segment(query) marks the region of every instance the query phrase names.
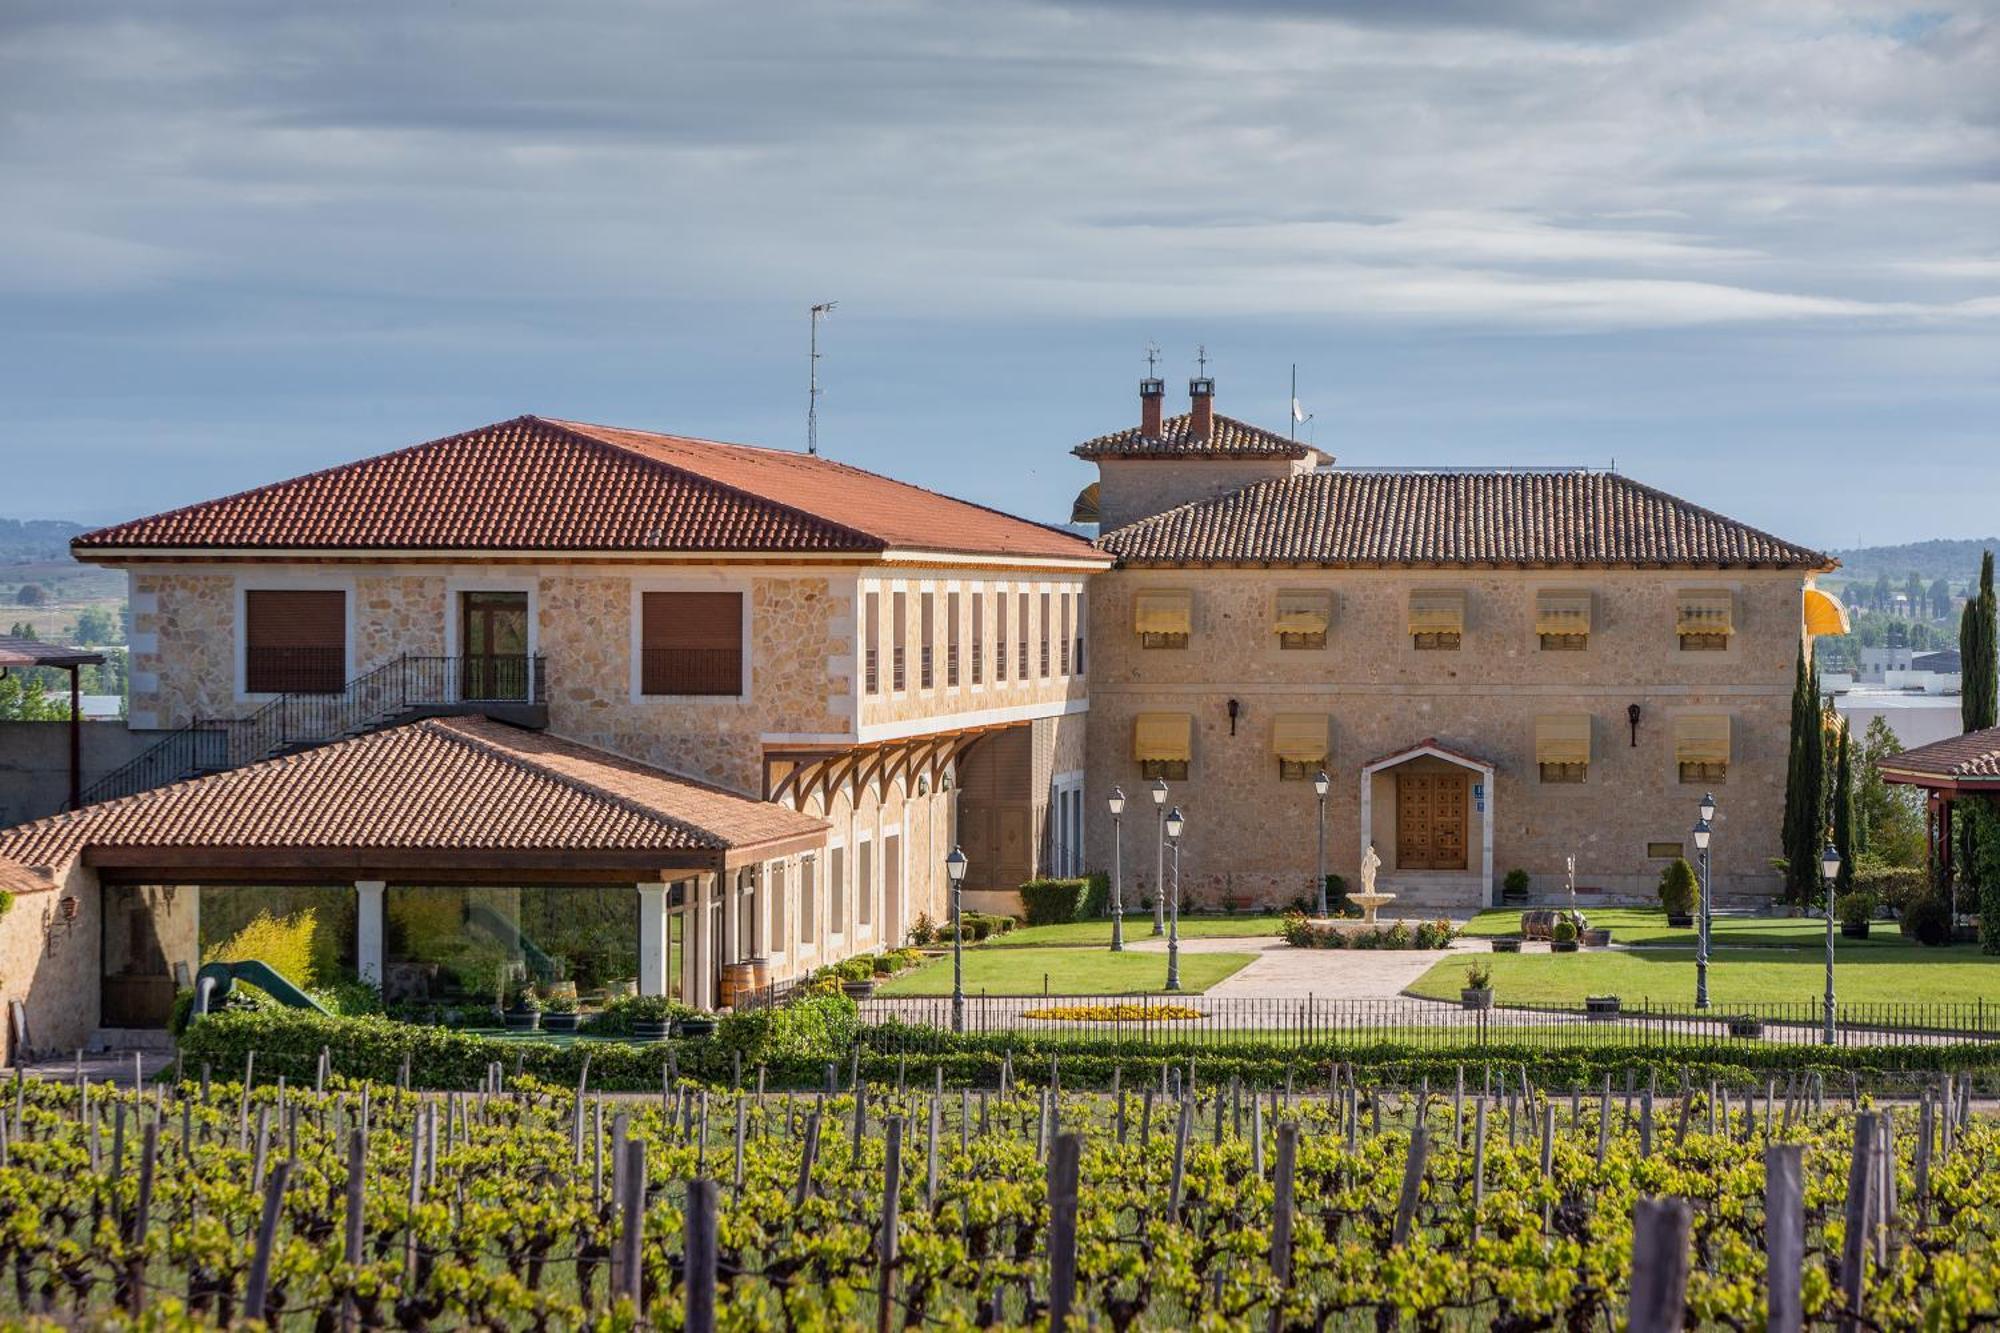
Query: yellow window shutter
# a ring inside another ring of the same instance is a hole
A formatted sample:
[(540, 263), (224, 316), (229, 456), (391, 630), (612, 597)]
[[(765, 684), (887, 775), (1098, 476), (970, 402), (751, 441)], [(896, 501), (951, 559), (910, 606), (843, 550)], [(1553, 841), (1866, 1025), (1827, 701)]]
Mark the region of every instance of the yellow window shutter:
[(1134, 759), (1140, 762), (1154, 761), (1185, 762), (1191, 759), (1191, 715), (1183, 713), (1141, 713), (1134, 720)]
[(1464, 624), (1465, 594), (1462, 590), (1420, 590), (1411, 592), (1409, 602), (1409, 634), (1435, 633), (1462, 633)]
[(1539, 715), (1536, 720), (1535, 748), (1537, 764), (1588, 764), (1591, 759), (1592, 718), (1587, 714)]
[(1280, 634), (1325, 634), (1330, 623), (1331, 596), (1327, 592), (1311, 590), (1282, 590), (1277, 593), (1273, 631)]
[(1589, 592), (1541, 590), (1537, 594), (1535, 632), (1540, 635), (1588, 635), (1592, 627), (1592, 598)]
[(1141, 634), (1189, 634), (1191, 629), (1192, 594), (1184, 590), (1141, 590), (1135, 598), (1135, 632)]
[(1730, 634), (1734, 633), (1733, 616), (1733, 595), (1728, 589), (1690, 589), (1681, 591), (1678, 597), (1677, 634)]
[(1323, 714), (1280, 714), (1273, 721), (1273, 741), (1275, 756), (1280, 759), (1300, 763), (1324, 763), (1330, 752), (1328, 718)]
[(1675, 750), (1677, 763), (1728, 764), (1731, 757), (1731, 718), (1727, 715), (1683, 715), (1675, 719)]

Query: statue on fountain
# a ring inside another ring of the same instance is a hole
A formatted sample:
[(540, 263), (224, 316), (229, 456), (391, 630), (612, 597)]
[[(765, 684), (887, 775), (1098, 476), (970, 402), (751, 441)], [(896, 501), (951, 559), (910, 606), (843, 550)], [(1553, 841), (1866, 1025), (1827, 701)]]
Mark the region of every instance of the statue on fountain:
[(1364, 923), (1371, 924), (1376, 923), (1376, 912), (1381, 905), (1394, 899), (1396, 894), (1378, 892), (1376, 888), (1377, 876), (1382, 860), (1371, 843), (1365, 850), (1360, 869), (1361, 892), (1349, 895), (1349, 901), (1362, 909)]

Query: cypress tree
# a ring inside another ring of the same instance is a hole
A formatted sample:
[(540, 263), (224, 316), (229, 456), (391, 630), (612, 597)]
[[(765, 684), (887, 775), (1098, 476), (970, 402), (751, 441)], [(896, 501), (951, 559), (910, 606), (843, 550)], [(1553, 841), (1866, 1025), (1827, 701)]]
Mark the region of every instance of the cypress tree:
[(1996, 605), (1994, 585), (1994, 556), (1990, 550), (1983, 554), (1979, 584), (1976, 594), (1968, 600), (1961, 619), (1960, 642), (1962, 677), (1961, 709), (1962, 731), (1969, 732), (1996, 726), (1996, 709), (2000, 709), (2000, 673), (1996, 672)]
[(1842, 858), (1836, 885), (1836, 894), (1846, 894), (1854, 888), (1855, 858), (1860, 848), (1856, 845), (1851, 757), (1851, 738), (1847, 727), (1843, 725), (1837, 728), (1835, 745), (1836, 759), (1833, 789), (1832, 841)]
[(1786, 894), (1788, 901), (1800, 905), (1810, 902), (1818, 891), (1818, 859), (1825, 828), (1825, 741), (1818, 687), (1818, 676), (1806, 642), (1802, 639), (1796, 669), (1782, 843), (1787, 863)]

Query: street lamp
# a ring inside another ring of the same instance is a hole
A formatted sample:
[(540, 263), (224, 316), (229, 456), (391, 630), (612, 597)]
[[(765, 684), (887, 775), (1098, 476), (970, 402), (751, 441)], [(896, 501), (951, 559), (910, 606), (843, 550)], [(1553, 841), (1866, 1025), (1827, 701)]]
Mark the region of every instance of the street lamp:
[(1697, 979), (1695, 1005), (1697, 1009), (1706, 1009), (1709, 1005), (1708, 974), (1710, 934), (1709, 927), (1709, 848), (1712, 830), (1708, 820), (1704, 817), (1693, 827), (1692, 836), (1700, 858), (1700, 901), (1697, 922)]
[(1820, 864), (1825, 890), (1825, 987), (1824, 1042), (1830, 1046), (1836, 1043), (1834, 963), (1835, 957), (1834, 914), (1834, 886), (1841, 869), (1842, 859), (1839, 850), (1829, 842), (1821, 854)]
[(1329, 916), (1326, 879), (1326, 845), (1325, 832), (1326, 800), (1331, 782), (1323, 768), (1316, 773), (1313, 782), (1318, 804), (1318, 818), (1316, 900), (1318, 917), (1323, 919)]
[(1114, 786), (1107, 801), (1114, 827), (1114, 863), (1111, 890), (1111, 905), (1112, 925), (1111, 952), (1120, 952), (1124, 949), (1122, 929), (1122, 814), (1125, 804), (1125, 797), (1121, 787)]
[[(1709, 825), (1712, 831), (1716, 817), (1717, 803), (1711, 792), (1705, 792), (1698, 806), (1698, 814), (1701, 821)], [(1704, 913), (1703, 930), (1712, 934), (1712, 895), (1705, 892), (1703, 902)], [(1708, 876), (1706, 844), (1702, 844), (1704, 861), (1703, 879), (1705, 884)]]
[(964, 1032), (964, 1004), (962, 950), (962, 885), (969, 863), (961, 848), (956, 844), (944, 860), (952, 897), (953, 966), (952, 1021), (954, 1032)]
[(1180, 991), (1178, 919), (1180, 888), (1180, 868), (1179, 839), (1184, 827), (1184, 820), (1180, 809), (1176, 806), (1166, 815), (1162, 826), (1173, 851), (1172, 904), (1169, 918), (1168, 951), (1168, 969), (1165, 990)]
[(1156, 809), (1159, 825), (1154, 902), (1154, 920), (1152, 934), (1157, 937), (1165, 933), (1165, 857), (1166, 837), (1165, 824), (1168, 789), (1164, 779), (1157, 779), (1149, 790)]

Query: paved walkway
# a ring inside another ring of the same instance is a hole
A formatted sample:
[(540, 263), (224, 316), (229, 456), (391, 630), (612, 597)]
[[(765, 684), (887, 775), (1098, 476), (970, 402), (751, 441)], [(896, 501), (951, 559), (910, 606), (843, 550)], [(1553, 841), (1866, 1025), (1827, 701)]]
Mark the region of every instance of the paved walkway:
[[(1456, 952), (1482, 952), (1490, 949), (1486, 940), (1458, 941), (1448, 950), (1295, 949), (1277, 937), (1187, 939), (1180, 942), (1184, 953), (1254, 953), (1255, 961), (1204, 993), (1217, 997), (1250, 996), (1270, 998), (1384, 999), (1396, 997), (1439, 961)], [(1137, 952), (1165, 952), (1165, 942), (1148, 936), (1127, 946)]]

